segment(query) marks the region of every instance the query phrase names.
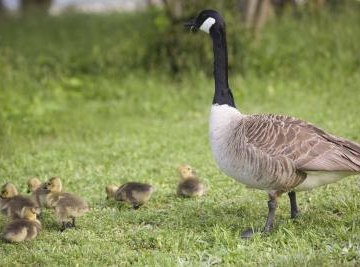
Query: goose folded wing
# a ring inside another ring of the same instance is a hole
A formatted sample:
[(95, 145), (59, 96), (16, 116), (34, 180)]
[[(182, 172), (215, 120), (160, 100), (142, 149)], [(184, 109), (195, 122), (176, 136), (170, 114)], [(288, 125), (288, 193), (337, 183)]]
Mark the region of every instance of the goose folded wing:
[(250, 145), (274, 158), (281, 156), (287, 157), (294, 162), (296, 169), (303, 171), (339, 171), (360, 172), (360, 146), (353, 142), (329, 134), (307, 122), (290, 117), (278, 115), (253, 115), (246, 118), (243, 125), (244, 128), (245, 142)]

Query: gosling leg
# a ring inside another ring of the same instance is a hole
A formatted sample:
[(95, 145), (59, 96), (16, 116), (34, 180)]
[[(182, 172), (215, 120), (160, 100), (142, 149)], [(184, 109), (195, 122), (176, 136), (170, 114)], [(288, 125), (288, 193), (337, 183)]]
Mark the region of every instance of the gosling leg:
[(72, 222), (62, 222), (62, 225), (60, 229), (61, 232), (65, 231), (66, 229), (75, 227), (74, 222), (74, 217)]
[(296, 193), (293, 191), (289, 192), (288, 194), (290, 202), (291, 214), (291, 219), (293, 219), (297, 217), (298, 213), (298, 208), (296, 198)]
[(141, 205), (137, 203), (133, 203), (133, 209), (137, 210), (138, 209), (139, 209)]
[(63, 221), (62, 224), (61, 228), (60, 229), (61, 232), (65, 231), (67, 227), (67, 223)]

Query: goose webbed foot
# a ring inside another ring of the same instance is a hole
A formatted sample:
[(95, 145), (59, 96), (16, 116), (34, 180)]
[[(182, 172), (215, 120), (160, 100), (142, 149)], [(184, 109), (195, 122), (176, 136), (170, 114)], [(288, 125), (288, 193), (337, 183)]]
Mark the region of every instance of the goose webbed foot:
[(293, 191), (292, 191), (288, 193), (289, 199), (290, 200), (291, 216), (291, 217), (289, 218), (294, 219), (298, 216), (299, 211), (298, 210), (296, 198), (296, 193)]
[(60, 229), (61, 232), (65, 231), (67, 227), (67, 223), (66, 222), (62, 222), (62, 225)]
[(141, 205), (139, 204), (133, 204), (133, 209), (135, 210), (139, 209)]
[(60, 229), (61, 232), (65, 231), (66, 229), (75, 227), (75, 223), (73, 219), (73, 222), (62, 222), (62, 225)]
[[(267, 219), (264, 227), (262, 231), (261, 232), (264, 233), (266, 234), (271, 232), (274, 227), (274, 222), (275, 212), (277, 208), (277, 195), (275, 194), (269, 194), (270, 199), (268, 202), (268, 208), (269, 210)], [(260, 231), (252, 229), (254, 228), (249, 228), (241, 233), (241, 238), (248, 239), (252, 237), (256, 232), (260, 232)]]
[(257, 231), (256, 232), (253, 228), (249, 228), (247, 229), (241, 233), (241, 238), (246, 239), (252, 238), (252, 237)]

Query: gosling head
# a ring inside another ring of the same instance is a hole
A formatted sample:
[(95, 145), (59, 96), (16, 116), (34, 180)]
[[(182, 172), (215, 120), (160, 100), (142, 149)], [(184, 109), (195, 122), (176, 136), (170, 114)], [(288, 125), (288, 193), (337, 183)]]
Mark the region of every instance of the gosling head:
[(0, 197), (3, 199), (8, 199), (13, 197), (19, 194), (15, 186), (11, 183), (7, 183), (3, 185), (1, 189), (1, 193)]
[(28, 207), (23, 207), (21, 211), (21, 218), (33, 221), (36, 220), (36, 219), (38, 212), (36, 208)]
[(210, 34), (216, 30), (216, 29), (220, 29), (225, 27), (225, 23), (223, 19), (220, 14), (216, 11), (212, 10), (202, 10), (197, 17), (187, 22), (184, 26), (194, 32), (200, 29), (201, 30), (209, 34)]
[(178, 170), (179, 174), (181, 178), (182, 179), (186, 179), (195, 177), (195, 173), (191, 166), (184, 164), (180, 166), (179, 165)]
[(44, 189), (46, 189), (50, 191), (51, 192), (61, 192), (62, 190), (62, 183), (60, 178), (58, 177), (53, 177), (49, 179), (48, 182), (45, 183)]
[(119, 187), (115, 185), (107, 185), (105, 189), (107, 197), (105, 198), (107, 199), (114, 198), (115, 196), (115, 194)]
[(27, 181), (27, 185), (28, 189), (27, 192), (30, 193), (34, 192), (37, 189), (41, 186), (41, 182), (37, 177), (33, 177), (35, 178), (32, 178)]

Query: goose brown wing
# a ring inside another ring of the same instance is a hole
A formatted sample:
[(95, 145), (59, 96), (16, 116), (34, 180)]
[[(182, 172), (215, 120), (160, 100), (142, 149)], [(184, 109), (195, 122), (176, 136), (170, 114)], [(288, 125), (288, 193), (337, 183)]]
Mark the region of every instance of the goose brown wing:
[(278, 115), (253, 115), (245, 118), (243, 122), (244, 129), (245, 141), (248, 145), (251, 145), (272, 157), (283, 156), (293, 161), (297, 169), (303, 171), (339, 171), (360, 172), (360, 146), (353, 142), (329, 134), (307, 122), (290, 117)]

